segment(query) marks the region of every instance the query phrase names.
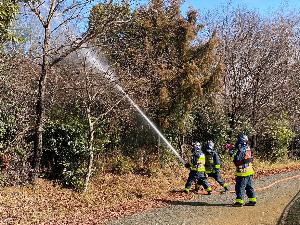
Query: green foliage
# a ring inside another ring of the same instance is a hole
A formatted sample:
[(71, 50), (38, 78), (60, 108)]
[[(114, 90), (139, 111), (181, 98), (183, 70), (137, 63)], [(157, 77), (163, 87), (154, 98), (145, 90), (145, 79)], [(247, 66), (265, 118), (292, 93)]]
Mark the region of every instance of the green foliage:
[(173, 152), (169, 148), (165, 146), (161, 146), (161, 150), (163, 151), (163, 154), (161, 154), (160, 159), (160, 165), (163, 166), (172, 165), (176, 160), (176, 156), (174, 156)]
[(80, 189), (83, 187), (84, 177), (87, 172), (87, 164), (89, 155), (89, 151), (86, 147), (87, 143), (86, 135), (82, 125), (75, 122), (72, 124), (66, 124), (52, 123), (48, 124), (45, 128), (44, 137), (44, 153), (42, 159), (42, 164), (47, 171), (47, 175), (52, 178), (61, 180), (62, 183), (68, 186), (73, 188)]
[(290, 147), (290, 154), (293, 158), (298, 159), (300, 159), (300, 132), (295, 132), (296, 135), (295, 136), (293, 139), (292, 143)]
[(288, 148), (291, 143), (291, 142), (295, 136), (295, 133), (291, 130), (289, 125), (289, 121), (286, 115), (283, 115), (279, 117), (281, 118), (276, 117), (276, 118), (273, 117), (268, 120), (263, 134), (262, 146), (261, 150), (264, 155), (270, 159), (275, 160), (279, 160), (286, 159), (288, 155)]
[(147, 150), (146, 154), (151, 155), (156, 148), (155, 147), (157, 143), (158, 137), (158, 136), (139, 114), (134, 114), (134, 116), (135, 120), (129, 123), (130, 122), (126, 122), (126, 128), (121, 127), (123, 131), (120, 135), (119, 146), (123, 155), (128, 156), (134, 158), (139, 154), (139, 150), (143, 149), (146, 145)]
[(117, 174), (126, 174), (130, 173), (134, 171), (134, 165), (132, 161), (129, 157), (122, 156), (118, 156), (112, 164), (111, 167), (113, 172)]
[(204, 143), (208, 141), (208, 140), (212, 140), (215, 144), (215, 146), (217, 150), (222, 152), (223, 148), (223, 146), (227, 138), (228, 128), (229, 130), (227, 119), (223, 112), (218, 109), (215, 105), (210, 104), (206, 104), (201, 106), (200, 105), (199, 111), (195, 113), (195, 130), (193, 130), (193, 139)]
[[(69, 117), (65, 117), (61, 114), (60, 122), (51, 122), (46, 125), (44, 133), (43, 146), (44, 150), (42, 158), (42, 167), (44, 168), (45, 176), (51, 179), (58, 179), (65, 185), (79, 190), (83, 188), (85, 179), (87, 173), (90, 154), (90, 150), (88, 148), (88, 136), (89, 128), (86, 120), (78, 116), (77, 117), (74, 112), (69, 114)], [(103, 153), (104, 145), (109, 141), (105, 134), (99, 129), (95, 130), (93, 145), (93, 152), (95, 159), (99, 153)], [(58, 115), (56, 115), (57, 119)]]
[(14, 20), (19, 10), (19, 7), (15, 0), (2, 0), (0, 3), (0, 47), (4, 42), (9, 41), (17, 41), (19, 40), (9, 29), (10, 26), (12, 21)]
[(240, 116), (235, 122), (235, 127), (233, 131), (230, 127), (229, 129), (229, 133), (230, 133), (233, 140), (231, 141), (234, 142), (235, 142), (240, 134), (243, 133), (249, 136), (249, 137), (256, 134), (256, 132), (253, 127), (251, 123), (249, 118), (244, 116)]

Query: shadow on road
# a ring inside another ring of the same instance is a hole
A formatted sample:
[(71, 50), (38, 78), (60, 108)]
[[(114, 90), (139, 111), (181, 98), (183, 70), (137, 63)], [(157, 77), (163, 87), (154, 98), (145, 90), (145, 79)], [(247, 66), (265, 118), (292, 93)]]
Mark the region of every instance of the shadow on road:
[(197, 206), (220, 206), (229, 207), (233, 204), (219, 203), (209, 203), (205, 202), (191, 201), (181, 201), (175, 200), (177, 201), (171, 200), (157, 199), (157, 200), (165, 203), (171, 205), (180, 205)]
[(300, 191), (296, 194), (292, 201), (285, 207), (284, 211), (281, 216), (277, 224), (278, 225), (299, 225), (300, 223)]

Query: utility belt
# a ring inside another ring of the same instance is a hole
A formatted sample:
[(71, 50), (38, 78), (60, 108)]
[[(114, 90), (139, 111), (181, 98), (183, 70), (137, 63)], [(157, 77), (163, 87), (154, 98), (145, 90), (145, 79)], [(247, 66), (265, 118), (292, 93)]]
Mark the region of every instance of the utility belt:
[(238, 176), (249, 176), (254, 174), (254, 171), (251, 163), (246, 163), (248, 164), (244, 164), (236, 167), (236, 171), (235, 175)]
[(205, 167), (205, 172), (208, 173), (215, 173), (220, 169), (220, 165), (210, 165)]
[(250, 163), (246, 163), (248, 164), (244, 164), (237, 167), (238, 168), (242, 169), (246, 168), (250, 166)]
[(191, 169), (192, 171), (201, 172), (205, 172), (205, 168), (204, 165), (202, 165), (198, 167), (192, 166)]

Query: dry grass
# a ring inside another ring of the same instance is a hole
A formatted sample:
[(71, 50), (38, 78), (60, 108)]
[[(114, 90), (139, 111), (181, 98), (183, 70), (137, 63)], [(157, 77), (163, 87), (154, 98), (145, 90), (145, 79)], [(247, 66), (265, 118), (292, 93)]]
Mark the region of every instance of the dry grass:
[[(108, 219), (115, 218), (151, 208), (156, 207), (162, 207), (166, 205), (168, 201), (173, 200), (192, 199), (197, 195), (185, 195), (181, 193), (188, 175), (188, 171), (181, 167), (173, 167), (163, 171), (159, 171), (150, 177), (132, 174), (122, 175), (116, 175), (109, 173), (103, 173), (94, 178), (88, 192), (86, 193), (78, 193), (61, 187), (47, 180), (40, 179), (36, 186), (18, 187), (10, 187), (0, 190), (0, 224), (90, 224), (101, 223)], [(300, 162), (288, 162), (275, 164), (271, 164), (264, 162), (256, 161), (255, 164), (257, 177), (296, 169), (300, 169)], [(222, 170), (223, 176), (229, 182), (233, 180), (234, 167), (230, 164), (225, 164)]]

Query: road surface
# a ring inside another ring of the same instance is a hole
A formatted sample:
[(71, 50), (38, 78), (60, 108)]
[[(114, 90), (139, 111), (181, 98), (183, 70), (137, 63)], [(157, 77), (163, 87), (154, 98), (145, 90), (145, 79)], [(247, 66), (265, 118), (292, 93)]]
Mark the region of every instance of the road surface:
[[(300, 190), (300, 170), (291, 172), (278, 174), (260, 179), (255, 179), (255, 187), (257, 191), (257, 204), (255, 207), (251, 206), (245, 206), (238, 208), (231, 206), (235, 197), (235, 193), (229, 193), (220, 195), (216, 194), (210, 196), (206, 195), (198, 195), (197, 200), (189, 201), (177, 201), (169, 202), (169, 207), (153, 209), (117, 220), (107, 222), (106, 225), (199, 225), (203, 224), (208, 225), (214, 225), (218, 224), (227, 225), (274, 225), (278, 224), (286, 208), (295, 197)], [(234, 189), (234, 185), (230, 188)]]

